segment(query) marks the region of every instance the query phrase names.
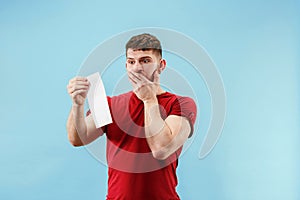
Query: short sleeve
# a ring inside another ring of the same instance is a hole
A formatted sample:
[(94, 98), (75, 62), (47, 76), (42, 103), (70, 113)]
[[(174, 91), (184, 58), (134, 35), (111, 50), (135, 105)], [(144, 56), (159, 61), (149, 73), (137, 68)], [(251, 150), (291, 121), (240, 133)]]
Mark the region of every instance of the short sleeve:
[(189, 136), (190, 137), (192, 136), (194, 129), (194, 125), (196, 120), (197, 112), (197, 108), (195, 103), (193, 99), (188, 97), (181, 97), (177, 96), (176, 100), (174, 101), (170, 112), (169, 115), (173, 115), (182, 116), (186, 118), (189, 121), (191, 129), (191, 132)]

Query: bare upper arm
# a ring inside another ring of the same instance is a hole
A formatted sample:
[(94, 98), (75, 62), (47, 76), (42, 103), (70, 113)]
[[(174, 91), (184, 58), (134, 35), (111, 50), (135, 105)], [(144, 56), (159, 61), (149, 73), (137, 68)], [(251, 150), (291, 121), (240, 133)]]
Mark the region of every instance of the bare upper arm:
[(185, 117), (174, 115), (170, 115), (165, 119), (165, 123), (166, 123), (170, 131), (170, 134), (166, 137), (169, 137), (168, 143), (164, 145), (160, 151), (161, 155), (161, 159), (165, 159), (166, 158), (172, 154), (183, 145), (188, 138), (192, 129), (191, 128), (189, 121)]
[(191, 130), (190, 124), (187, 118), (183, 117), (184, 116), (170, 115), (165, 120), (166, 123), (170, 129), (171, 130), (172, 138), (179, 137), (187, 138), (189, 136), (192, 129)]

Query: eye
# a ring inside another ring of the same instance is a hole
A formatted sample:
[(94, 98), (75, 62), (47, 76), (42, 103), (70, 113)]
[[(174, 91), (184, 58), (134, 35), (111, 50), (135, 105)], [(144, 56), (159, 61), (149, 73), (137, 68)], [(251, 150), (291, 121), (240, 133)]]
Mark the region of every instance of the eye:
[(150, 59), (143, 59), (142, 62), (145, 63), (149, 63), (150, 61)]
[(132, 64), (134, 64), (136, 62), (132, 60), (128, 60), (127, 63)]

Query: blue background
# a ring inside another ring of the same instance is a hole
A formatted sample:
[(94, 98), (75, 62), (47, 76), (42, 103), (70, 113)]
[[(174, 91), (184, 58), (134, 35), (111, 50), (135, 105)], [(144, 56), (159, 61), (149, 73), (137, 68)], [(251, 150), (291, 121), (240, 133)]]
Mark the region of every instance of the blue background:
[[(178, 170), (179, 182), (178, 191), (182, 199), (248, 200), (300, 200), (300, 125), (299, 93), (300, 75), (300, 38), (300, 1), (277, 1), (143, 1), (0, 1), (0, 81), (1, 85), (0, 116), (1, 159), (0, 170), (0, 199), (52, 199), (105, 199), (107, 187), (107, 169), (90, 155), (85, 148), (73, 148), (68, 142), (66, 134), (65, 125), (71, 104), (66, 88), (69, 79), (76, 75), (82, 62), (94, 47), (113, 35), (130, 29), (142, 27), (159, 27), (173, 29), (191, 37), (204, 47), (216, 64), (222, 76), (226, 90), (227, 100), (227, 114), (223, 133), (218, 143), (210, 155), (203, 160), (198, 159), (199, 150), (205, 133), (199, 127), (199, 132), (191, 146), (182, 157)], [(201, 119), (208, 121), (205, 117), (210, 112), (203, 106), (198, 104), (202, 112)]]

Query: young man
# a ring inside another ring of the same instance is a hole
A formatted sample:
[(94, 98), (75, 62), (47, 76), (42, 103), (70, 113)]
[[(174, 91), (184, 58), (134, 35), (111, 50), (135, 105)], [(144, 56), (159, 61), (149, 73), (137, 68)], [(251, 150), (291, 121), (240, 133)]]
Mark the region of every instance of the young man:
[(166, 62), (162, 57), (162, 50), (160, 42), (155, 36), (148, 34), (143, 34), (132, 37), (126, 44), (126, 68), (129, 80), (132, 84), (133, 90), (121, 95), (107, 98), (112, 115), (113, 123), (97, 129), (89, 111), (85, 117), (84, 108), (84, 102), (86, 98), (89, 87), (89, 83), (87, 79), (83, 77), (76, 77), (70, 80), (67, 88), (73, 102), (72, 108), (67, 123), (68, 138), (73, 146), (82, 146), (91, 142), (105, 133), (107, 138), (107, 160), (109, 169), (108, 188), (107, 200), (178, 200), (179, 197), (176, 191), (177, 181), (176, 170), (180, 153), (184, 143), (192, 134), (196, 116), (196, 106), (194, 102), (191, 98), (178, 96), (165, 91), (161, 88), (159, 79), (166, 66)]

